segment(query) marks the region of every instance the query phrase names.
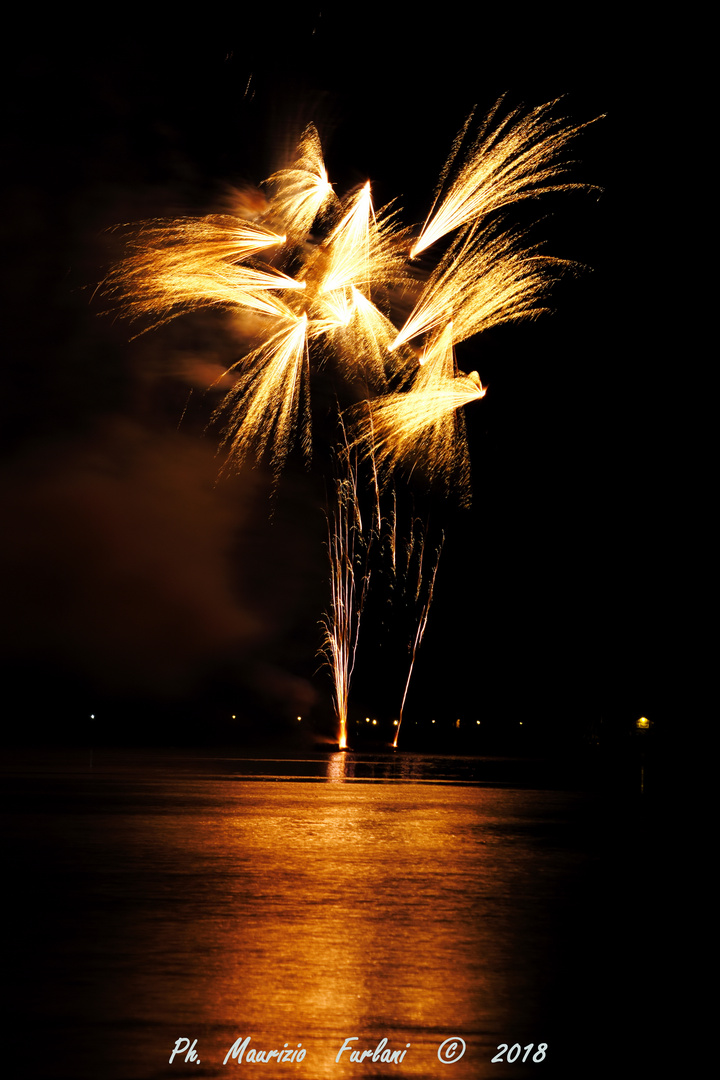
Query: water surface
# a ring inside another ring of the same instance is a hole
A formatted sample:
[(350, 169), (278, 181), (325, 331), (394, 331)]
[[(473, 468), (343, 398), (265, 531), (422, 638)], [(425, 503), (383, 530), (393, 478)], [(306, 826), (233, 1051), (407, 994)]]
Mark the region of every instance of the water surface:
[[(601, 795), (531, 786), (523, 763), (415, 755), (328, 754), (269, 759), (99, 751), (49, 761), (29, 761), (6, 777), (3, 829), (9, 840), (15, 917), (6, 927), (13, 976), (6, 975), (17, 1032), (15, 1051), (24, 1076), (150, 1080), (189, 1072), (194, 1076), (335, 1077), (473, 1078), (590, 1075), (609, 1024), (615, 1024), (622, 991), (604, 992), (624, 958), (623, 926), (634, 916), (621, 866), (610, 857)], [(234, 1042), (250, 1036), (248, 1048), (306, 1050), (302, 1063), (222, 1062)], [(335, 1058), (348, 1037), (356, 1050), (406, 1051), (401, 1063)], [(179, 1038), (196, 1039), (200, 1064), (167, 1061)], [(501, 1043), (532, 1048), (525, 1063), (490, 1062)], [(438, 1047), (452, 1036), (465, 1041), (465, 1054), (452, 1065), (439, 1062)], [(531, 1061), (541, 1042), (549, 1046), (541, 1063)]]

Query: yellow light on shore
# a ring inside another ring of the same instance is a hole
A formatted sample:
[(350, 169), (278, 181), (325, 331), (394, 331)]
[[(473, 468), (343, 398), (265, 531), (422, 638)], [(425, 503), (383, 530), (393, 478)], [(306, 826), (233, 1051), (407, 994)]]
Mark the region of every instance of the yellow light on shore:
[(636, 722), (636, 728), (639, 730), (648, 730), (650, 726), (650, 721), (645, 717), (640, 717)]

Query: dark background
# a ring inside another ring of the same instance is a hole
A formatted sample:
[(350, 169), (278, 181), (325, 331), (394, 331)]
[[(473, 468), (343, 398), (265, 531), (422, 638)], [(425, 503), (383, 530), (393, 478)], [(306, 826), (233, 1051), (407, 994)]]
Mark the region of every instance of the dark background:
[[(260, 468), (218, 482), (217, 437), (203, 431), (216, 400), (202, 390), (238, 353), (220, 315), (193, 316), (132, 340), (133, 326), (109, 315), (96, 287), (122, 250), (115, 224), (223, 208), (231, 185), (256, 184), (282, 164), (308, 120), (319, 126), (330, 176), (340, 193), (369, 177), (377, 206), (398, 197), (404, 223), (422, 222), (453, 139), (473, 105), (481, 117), (503, 93), (510, 108), (564, 97), (557, 110), (576, 124), (604, 115), (574, 140), (570, 178), (604, 189), (551, 195), (518, 208), (519, 223), (541, 217), (534, 234), (554, 254), (582, 264), (553, 291), (554, 315), (493, 331), (459, 347), (460, 367), (478, 370), (490, 392), (466, 413), (473, 468), (473, 506), (467, 513), (434, 501), (431, 515), (447, 532), (434, 601), (406, 709), (408, 724), (438, 722), (435, 749), (458, 747), (454, 719), (481, 720), (490, 742), (466, 744), (474, 749), (516, 744), (519, 732), (532, 748), (623, 738), (640, 714), (661, 730), (678, 705), (682, 580), (677, 557), (684, 544), (686, 509), (678, 447), (677, 351), (668, 322), (668, 287), (659, 195), (653, 185), (658, 142), (673, 123), (665, 52), (643, 32), (611, 18), (470, 19), (445, 9), (427, 20), (414, 10), (379, 10), (364, 19), (301, 4), (290, 15), (268, 8), (155, 28), (128, 20), (102, 34), (65, 22), (12, 34), (5, 65), (3, 276), (5, 299), (2, 428), (3, 681), (8, 701), (6, 732), (9, 740), (154, 741), (252, 740), (289, 729), (300, 712), (317, 731), (332, 731), (329, 679), (318, 667), (319, 624), (327, 596), (323, 470), (291, 459), (272, 502), (270, 477)], [(360, 642), (352, 716), (395, 717), (407, 671), (404, 639), (371, 618)]]
[[(319, 126), (331, 179), (340, 193), (370, 177), (377, 205), (398, 197), (405, 223), (422, 222), (453, 139), (474, 105), (480, 117), (505, 93), (509, 108), (564, 97), (557, 110), (576, 124), (604, 115), (575, 140), (571, 177), (604, 190), (558, 194), (517, 209), (519, 223), (540, 217), (535, 233), (548, 252), (586, 266), (553, 291), (554, 315), (494, 331), (459, 348), (460, 367), (478, 370), (489, 394), (466, 413), (473, 469), (473, 505), (467, 513), (431, 499), (432, 528), (447, 531), (433, 605), (405, 711), (405, 743), (440, 750), (513, 751), (604, 747), (622, 753), (635, 718), (647, 715), (659, 736), (681, 711), (691, 670), (681, 663), (687, 649), (690, 497), (681, 436), (699, 394), (699, 380), (687, 380), (687, 343), (672, 332), (678, 270), (672, 259), (673, 158), (684, 153), (682, 114), (674, 105), (683, 45), (605, 11), (530, 19), (519, 9), (502, 19), (453, 10), (377, 9), (352, 21), (345, 13), (295, 5), (295, 9), (205, 10), (181, 21), (173, 8), (160, 28), (123, 10), (101, 29), (72, 18), (8, 24), (3, 67), (3, 359), (0, 486), (2, 505), (2, 675), (5, 742), (261, 743), (289, 735), (299, 713), (315, 732), (333, 732), (329, 678), (318, 668), (319, 620), (328, 598), (322, 453), (309, 473), (292, 457), (273, 500), (271, 478), (260, 468), (218, 482), (217, 436), (204, 430), (215, 400), (203, 390), (239, 347), (222, 316), (195, 316), (131, 340), (136, 328), (107, 314), (97, 286), (122, 250), (116, 224), (223, 208), (231, 185), (256, 184), (285, 161), (306, 121)], [(607, 878), (606, 892), (588, 875), (587, 902), (564, 913), (557, 970), (566, 978), (561, 1016), (581, 1033), (596, 1014), (614, 1018), (573, 1064), (591, 1075), (593, 1054), (626, 1060), (625, 1033), (651, 1031), (658, 956), (652, 918), (660, 893), (646, 867), (660, 846), (616, 800), (601, 804), (591, 845)], [(351, 718), (378, 717), (386, 726), (398, 709), (408, 665), (402, 622), (384, 627), (375, 611), (360, 642)], [(35, 979), (39, 896), (70, 910), (72, 889), (58, 889), (67, 849), (54, 835), (9, 920), (25, 980)], [(21, 783), (7, 786), (8, 806), (62, 803), (65, 795)], [(322, 385), (316, 399), (316, 432), (322, 432)], [(459, 716), (474, 735), (461, 739), (454, 725)], [(11, 980), (14, 997), (24, 1004), (23, 983)]]

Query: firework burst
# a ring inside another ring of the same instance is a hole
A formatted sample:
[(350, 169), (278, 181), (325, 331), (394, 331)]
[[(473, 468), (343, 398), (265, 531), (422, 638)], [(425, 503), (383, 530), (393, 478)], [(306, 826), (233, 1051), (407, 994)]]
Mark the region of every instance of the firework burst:
[(430, 339), (421, 358), (411, 386), (406, 392), (385, 395), (363, 403), (358, 412), (356, 446), (366, 447), (366, 455), (371, 453), (376, 469), (386, 479), (395, 465), (403, 464), (411, 474), (417, 466), (424, 468), (426, 475), (442, 481), (446, 491), (454, 485), (461, 502), (467, 501), (469, 493), (469, 461), (462, 407), (483, 397), (486, 392), (476, 371), (468, 375), (457, 372), (453, 346), (453, 326), (451, 322)]
[(508, 114), (504, 120), (494, 123), (501, 104), (501, 98), (485, 121), (469, 152), (442, 200), (440, 195), (453, 163), (460, 150), (472, 118), (472, 113), (456, 140), (439, 184), (433, 208), (410, 254), (414, 258), (444, 235), (468, 223), (478, 225), (491, 215), (509, 204), (553, 190), (569, 190), (580, 185), (561, 182), (567, 166), (559, 160), (559, 155), (571, 139), (588, 124), (572, 126), (551, 114), (556, 102), (545, 103), (526, 113), (519, 109)]
[[(250, 455), (270, 457), (278, 473), (298, 426), (308, 447), (307, 415), (301, 405), (315, 363), (332, 353), (347, 379), (365, 382), (369, 395), (388, 395), (372, 402), (372, 423), (366, 416), (359, 421), (357, 437), (387, 464), (433, 455), (441, 463), (426, 470), (432, 476), (459, 467), (461, 486), (467, 487), (468, 474), (459, 423), (448, 423), (448, 415), (484, 395), (479, 381), (458, 374), (436, 356), (489, 327), (538, 314), (560, 263), (542, 256), (524, 236), (499, 227), (496, 213), (517, 200), (568, 187), (559, 154), (581, 128), (551, 116), (553, 103), (498, 119), (499, 102), (453, 175), (453, 169), (469, 125), (458, 136), (428, 219), (414, 242), (391, 208), (375, 211), (369, 182), (341, 200), (329, 180), (317, 131), (311, 124), (302, 136), (295, 161), (265, 181), (266, 198), (258, 199), (252, 222), (231, 214), (147, 222), (131, 235), (127, 257), (109, 274), (105, 289), (119, 297), (130, 317), (149, 320), (148, 329), (190, 311), (206, 308), (228, 309), (252, 327), (258, 341), (232, 369), (236, 382), (222, 409), (230, 459), (239, 466)], [(457, 234), (426, 280), (410, 261), (445, 235)], [(412, 313), (399, 329), (393, 316), (392, 297), (417, 293)]]
[(288, 234), (298, 243), (302, 243), (309, 234), (318, 215), (337, 201), (324, 164), (321, 144), (315, 127), (311, 124), (303, 134), (298, 149), (298, 158), (290, 168), (278, 171), (269, 178), (268, 185), (275, 190), (272, 205), (272, 213), (283, 221)]
[[(552, 116), (553, 103), (499, 118), (499, 102), (463, 158), (460, 154), (471, 119), (456, 140), (440, 180), (431, 212), (416, 239), (398, 224), (396, 208), (374, 209), (369, 182), (340, 199), (329, 180), (317, 131), (311, 124), (303, 134), (295, 161), (265, 181), (266, 196), (237, 199), (245, 213), (146, 222), (131, 234), (127, 255), (104, 283), (130, 317), (146, 319), (146, 330), (190, 311), (217, 307), (232, 312), (252, 338), (247, 353), (229, 371), (235, 383), (214, 416), (222, 421), (229, 463), (239, 466), (252, 456), (269, 458), (278, 477), (298, 429), (306, 452), (310, 447), (308, 392), (316, 368), (332, 355), (343, 377), (365, 398), (348, 416), (354, 430), (338, 458), (346, 464), (336, 482), (336, 508), (329, 516), (332, 599), (325, 625), (325, 652), (333, 674), (341, 746), (347, 744), (347, 701), (368, 574), (357, 565), (358, 549), (368, 550), (359, 511), (356, 458), (369, 462), (380, 508), (379, 483), (401, 465), (408, 473), (418, 467), (469, 502), (469, 466), (462, 409), (486, 394), (477, 371), (466, 375), (457, 370), (454, 346), (490, 327), (537, 315), (563, 263), (542, 255), (525, 234), (507, 230), (498, 214), (516, 201), (571, 187), (560, 154), (581, 128)], [(416, 653), (426, 625), (437, 568), (436, 560), (417, 627), (404, 703)], [(449, 234), (454, 234), (429, 272), (412, 261)], [(394, 307), (398, 297), (413, 304), (403, 323)]]

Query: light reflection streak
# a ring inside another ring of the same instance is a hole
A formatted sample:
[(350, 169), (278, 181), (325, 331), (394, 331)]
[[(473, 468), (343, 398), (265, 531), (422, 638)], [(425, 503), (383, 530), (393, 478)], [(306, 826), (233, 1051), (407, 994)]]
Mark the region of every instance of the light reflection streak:
[[(384, 1035), (392, 1049), (412, 1044), (401, 1073), (415, 1080), (434, 1074), (437, 1047), (450, 1032), (472, 1037), (475, 1050), (484, 1042), (483, 1031), (498, 1031), (504, 1020), (502, 988), (506, 977), (495, 956), (504, 957), (514, 938), (506, 936), (499, 896), (508, 895), (517, 865), (495, 849), (481, 823), (491, 819), (498, 793), (480, 796), (478, 789), (423, 785), (421, 794), (414, 783), (315, 784), (309, 799), (307, 784), (263, 784), (260, 802), (255, 786), (235, 788), (227, 824), (197, 851), (207, 873), (219, 862), (232, 868), (231, 893), (212, 902), (222, 915), (195, 927), (192, 949), (205, 951), (213, 961), (192, 976), (194, 994), (179, 1015), (207, 1025), (212, 1035), (207, 1058), (219, 1063), (238, 1035), (251, 1035), (256, 1046), (302, 1045), (308, 1056), (293, 1072), (305, 1080), (345, 1079), (365, 1074), (346, 1059), (334, 1060), (346, 1036), (359, 1036), (358, 1046), (374, 1048)], [(476, 1080), (477, 1061), (471, 1058), (456, 1065), (457, 1080)], [(331, 769), (347, 775), (348, 755), (339, 753)]]

